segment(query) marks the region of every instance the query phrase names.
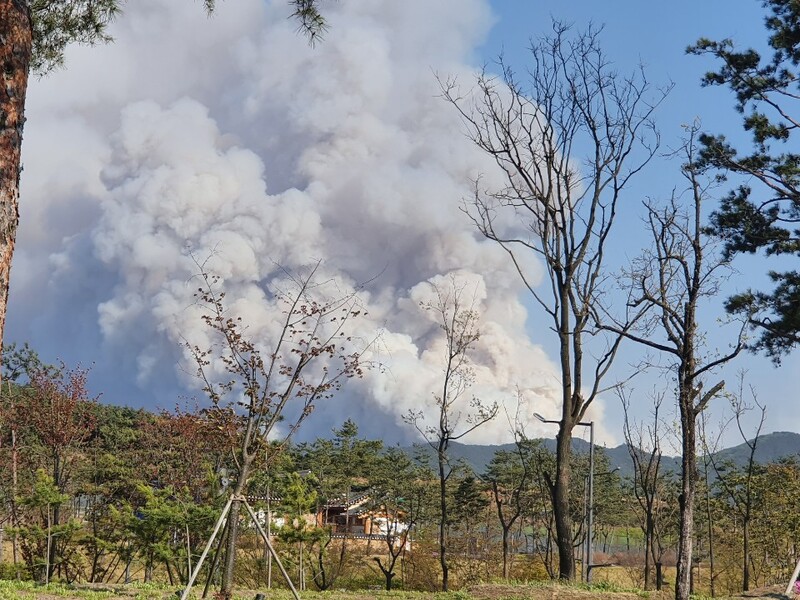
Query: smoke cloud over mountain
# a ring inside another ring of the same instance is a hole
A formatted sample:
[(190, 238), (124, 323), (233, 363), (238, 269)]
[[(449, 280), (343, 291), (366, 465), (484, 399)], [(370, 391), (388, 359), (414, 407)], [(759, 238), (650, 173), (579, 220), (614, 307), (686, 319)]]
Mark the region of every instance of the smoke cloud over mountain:
[[(471, 395), (518, 410), (529, 423), (528, 434), (553, 434), (529, 422), (531, 412), (557, 415), (558, 382), (553, 364), (527, 329), (523, 289), (504, 252), (481, 238), (460, 208), (477, 173), (492, 181), (493, 167), (462, 134), (457, 114), (440, 98), (435, 72), (470, 80), (473, 55), (492, 20), (487, 4), (479, 0), (346, 0), (324, 4), (331, 26), (323, 42), (313, 48), (298, 34), (284, 1), (242, 0), (221, 3), (210, 20), (195, 1), (141, 0), (129, 4), (113, 31), (116, 42), (108, 47), (72, 49), (65, 70), (33, 84), (29, 92), (18, 252), (15, 258), (7, 340), (29, 341), (48, 358), (95, 365), (90, 379), (107, 401), (170, 408), (180, 396), (201, 396), (183, 340), (202, 341), (206, 333), (193, 305), (195, 261), (207, 259), (254, 335), (268, 340), (274, 333), (273, 305), (259, 287), (282, 271), (322, 261), (322, 268), (346, 293), (368, 281), (360, 296), (369, 314), (358, 327), (365, 337), (380, 335), (373, 357), (383, 365), (321, 407), (308, 423), (309, 435), (326, 434), (350, 415), (366, 436), (408, 441), (416, 436), (401, 416), (431, 406), (441, 383), (444, 350), (439, 325), (423, 307), (435, 286), (455, 279), (472, 291), (481, 320)], [(510, 439), (509, 420), (504, 414), (476, 432), (466, 441), (491, 444)]]

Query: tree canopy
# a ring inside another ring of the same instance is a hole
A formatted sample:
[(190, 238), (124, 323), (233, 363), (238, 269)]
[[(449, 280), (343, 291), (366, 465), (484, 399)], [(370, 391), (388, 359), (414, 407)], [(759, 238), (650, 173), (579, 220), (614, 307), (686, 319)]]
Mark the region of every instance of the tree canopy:
[[(121, 0), (29, 0), (27, 4), (31, 15), (33, 42), (33, 52), (31, 68), (34, 73), (45, 74), (63, 65), (65, 48), (72, 43), (91, 45), (108, 42), (112, 39), (107, 32), (107, 27), (121, 12)], [(310, 43), (316, 42), (327, 29), (327, 24), (323, 15), (318, 8), (319, 0), (290, 0), (291, 16), (298, 24), (299, 31), (308, 37)], [(216, 8), (216, 0), (203, 0), (204, 7), (210, 14)]]
[[(732, 39), (717, 41), (702, 38), (686, 50), (692, 55), (712, 55), (721, 66), (705, 74), (703, 85), (728, 87), (736, 97), (735, 109), (742, 115), (742, 128), (752, 136), (749, 148), (737, 148), (723, 135), (704, 134), (700, 139), (704, 147), (702, 158), (705, 165), (719, 169), (724, 173), (744, 176), (747, 180), (728, 194), (711, 217), (711, 230), (723, 239), (727, 254), (764, 252), (769, 257), (800, 256), (800, 230), (797, 225), (800, 214), (800, 155), (792, 149), (800, 123), (799, 105), (800, 97), (800, 4), (791, 0), (765, 0), (764, 5), (768, 10), (765, 22), (769, 49), (764, 54), (752, 48), (738, 51)], [(776, 362), (800, 341), (800, 272), (794, 269), (768, 271), (773, 289), (761, 290), (749, 289), (728, 299), (726, 307), (729, 312), (747, 316), (760, 333), (750, 348), (770, 355)], [(748, 182), (757, 182), (759, 188), (755, 189)]]

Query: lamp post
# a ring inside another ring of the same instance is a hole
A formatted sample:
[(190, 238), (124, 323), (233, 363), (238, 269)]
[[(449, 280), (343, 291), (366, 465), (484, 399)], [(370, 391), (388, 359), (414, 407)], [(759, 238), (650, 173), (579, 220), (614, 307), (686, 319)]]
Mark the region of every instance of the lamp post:
[[(589, 495), (587, 511), (587, 529), (583, 578), (587, 583), (591, 581), (591, 572), (593, 553), (593, 541), (592, 537), (594, 502), (594, 421), (587, 422), (578, 422), (577, 425), (588, 427), (590, 434), (589, 465)], [(545, 419), (540, 413), (533, 413), (534, 417), (544, 423), (556, 424), (561, 425), (560, 421)]]

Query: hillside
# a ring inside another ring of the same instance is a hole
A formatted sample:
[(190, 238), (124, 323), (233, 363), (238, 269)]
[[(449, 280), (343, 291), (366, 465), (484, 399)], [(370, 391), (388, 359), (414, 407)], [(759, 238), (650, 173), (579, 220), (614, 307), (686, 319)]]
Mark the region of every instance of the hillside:
[[(758, 441), (755, 456), (756, 461), (763, 464), (774, 462), (782, 458), (795, 457), (800, 457), (800, 434), (792, 432), (775, 432), (762, 436)], [(746, 464), (750, 450), (745, 443), (715, 453), (715, 462), (719, 463), (729, 461), (739, 466)]]
[[(800, 457), (800, 434), (792, 432), (775, 432), (761, 436), (757, 443), (756, 461), (763, 464), (777, 461), (781, 458)], [(453, 442), (450, 447), (453, 460), (461, 460), (471, 467), (475, 473), (482, 473), (497, 451), (514, 451), (514, 444), (488, 445), (472, 445)], [(611, 468), (618, 468), (621, 477), (630, 477), (633, 473), (633, 466), (627, 446), (623, 444), (612, 448), (598, 447), (598, 451), (605, 452), (609, 458)], [(715, 464), (730, 462), (740, 467), (745, 466), (749, 455), (749, 447), (743, 443), (714, 453)], [(661, 467), (663, 471), (678, 473), (680, 468), (680, 457), (662, 456)], [(573, 439), (573, 449), (577, 452), (588, 452), (589, 443), (581, 439)], [(405, 449), (411, 455), (417, 450), (426, 452), (432, 461), (434, 454), (431, 447), (421, 445)], [(555, 452), (555, 439), (542, 439), (544, 445), (551, 451)]]

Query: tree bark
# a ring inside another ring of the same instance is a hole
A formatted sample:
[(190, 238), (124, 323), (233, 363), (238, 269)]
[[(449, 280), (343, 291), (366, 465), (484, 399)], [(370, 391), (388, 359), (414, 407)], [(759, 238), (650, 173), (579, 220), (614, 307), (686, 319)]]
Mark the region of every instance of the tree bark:
[(449, 568), (446, 557), (447, 512), (447, 478), (446, 473), (447, 447), (443, 438), (439, 441), (438, 461), (440, 492), (439, 496), (440, 504), (439, 539), (439, 555), (442, 572), (442, 591), (447, 593), (449, 582)]
[(682, 427), (682, 457), (681, 494), (679, 498), (680, 512), (680, 523), (675, 596), (677, 600), (688, 600), (690, 593), (690, 581), (693, 544), (694, 504), (697, 477), (695, 415), (691, 393), (691, 384), (683, 381), (680, 385), (679, 401)]
[(743, 523), (743, 580), (742, 587), (743, 591), (750, 591), (750, 578), (749, 561), (750, 557), (749, 544), (749, 516), (747, 516)]
[(8, 298), (11, 265), (15, 244), (18, 221), (19, 185), (21, 166), (21, 149), (24, 121), (24, 109), (32, 50), (32, 26), (30, 10), (27, 3), (21, 0), (0, 0), (0, 68), (2, 72), (2, 84), (0, 88), (0, 346), (2, 345)]
[(552, 491), (554, 516), (557, 534), (556, 538), (559, 556), (559, 579), (571, 581), (575, 578), (575, 561), (572, 542), (572, 523), (569, 505), (569, 490), (572, 429), (562, 423), (557, 438), (557, 455), (556, 478)]
[(558, 320), (562, 393), (562, 416), (556, 442), (556, 479), (552, 489), (553, 501), (553, 509), (559, 558), (559, 579), (569, 581), (574, 580), (576, 572), (569, 495), (570, 478), (571, 472), (572, 434), (576, 421), (576, 411), (582, 408), (582, 399), (574, 393), (579, 393), (582, 375), (582, 356), (578, 323), (574, 325), (574, 333), (570, 313), (570, 287), (565, 282), (567, 276), (560, 269), (553, 269), (558, 291)]
[(233, 497), (226, 526), (228, 533), (225, 553), (222, 584), (220, 594), (225, 600), (229, 600), (232, 596), (235, 563), (236, 559), (236, 548), (238, 536), (239, 515), (241, 507), (240, 499), (245, 491), (253, 456), (245, 451), (245, 455), (241, 463), (236, 484), (232, 493)]
[(238, 521), (241, 505), (240, 500), (233, 500), (229, 513), (227, 526), (228, 530), (228, 536), (226, 541), (225, 558), (223, 573), (223, 579), (221, 593), (221, 597), (227, 600), (231, 599), (232, 593), (237, 539), (238, 535)]
[[(711, 489), (709, 481), (708, 462), (704, 464), (705, 492), (705, 502), (707, 526), (709, 569), (710, 594), (713, 599), (716, 595), (715, 588), (715, 560), (714, 549), (713, 518), (711, 507)], [(706, 461), (709, 459), (706, 457)]]
[(645, 552), (644, 575), (644, 591), (650, 590), (650, 583), (652, 579), (651, 570), (651, 558), (654, 554), (654, 529), (653, 506), (652, 500), (648, 499), (646, 504), (645, 527)]
[[(53, 482), (59, 493), (63, 492), (61, 461), (58, 453), (56, 452), (53, 457)], [(48, 578), (52, 579), (55, 573), (57, 562), (57, 543), (48, 543)], [(56, 527), (60, 525), (61, 517), (61, 507), (60, 503), (56, 503), (53, 507), (52, 516), (52, 526)]]
[(510, 567), (508, 559), (509, 555), (509, 533), (510, 529), (504, 526), (502, 534), (502, 545), (503, 561), (502, 565), (503, 573), (503, 577), (506, 582), (509, 578), (510, 572)]

